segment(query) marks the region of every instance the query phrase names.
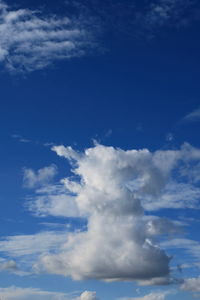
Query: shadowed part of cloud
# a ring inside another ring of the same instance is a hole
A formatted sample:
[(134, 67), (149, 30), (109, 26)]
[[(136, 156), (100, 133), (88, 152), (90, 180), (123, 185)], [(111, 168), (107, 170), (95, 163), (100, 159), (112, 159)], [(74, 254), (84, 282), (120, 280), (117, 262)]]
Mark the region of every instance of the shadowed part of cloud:
[(21, 270), (16, 262), (17, 261), (11, 260), (1, 259), (0, 257), (0, 271), (2, 271), (12, 273), (19, 276), (23, 276), (30, 275), (30, 274), (31, 273), (27, 272)]
[(11, 137), (17, 140), (22, 143), (31, 143), (31, 140), (28, 139), (23, 137), (20, 135), (16, 134), (12, 134)]
[(10, 261), (5, 261), (1, 262), (0, 260), (0, 270), (5, 270), (16, 271), (18, 270), (16, 262), (12, 260), (8, 260)]
[(184, 280), (184, 282), (181, 286), (181, 290), (195, 293), (197, 294), (193, 294), (193, 297), (198, 298), (200, 298), (200, 277), (195, 277), (197, 278), (188, 278)]

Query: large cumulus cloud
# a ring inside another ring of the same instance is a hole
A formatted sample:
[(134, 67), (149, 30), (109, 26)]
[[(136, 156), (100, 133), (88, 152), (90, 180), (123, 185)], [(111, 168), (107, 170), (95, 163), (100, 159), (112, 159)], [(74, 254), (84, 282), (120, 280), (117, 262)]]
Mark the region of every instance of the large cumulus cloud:
[[(181, 233), (183, 224), (177, 220), (172, 220), (154, 215), (156, 210), (167, 208), (199, 208), (199, 200), (200, 191), (198, 186), (199, 182), (198, 172), (200, 156), (200, 150), (185, 143), (179, 150), (160, 150), (152, 152), (147, 149), (139, 150), (123, 150), (98, 144), (82, 152), (74, 151), (71, 147), (59, 146), (54, 146), (52, 150), (69, 161), (72, 169), (71, 177), (64, 178), (58, 183), (53, 184), (42, 180), (42, 186), (37, 184), (35, 192), (28, 201), (28, 206), (33, 213), (40, 217), (49, 216), (57, 216), (67, 217), (66, 222), (72, 217), (77, 217), (81, 225), (60, 232), (52, 232), (52, 243), (46, 242), (44, 249), (39, 246), (39, 251), (34, 252), (34, 260), (32, 255), (33, 251), (30, 241), (35, 240), (34, 236), (30, 238), (25, 236), (11, 237), (0, 242), (0, 251), (8, 255), (12, 259), (16, 257), (19, 266), (21, 256), (32, 256), (26, 259), (33, 267), (34, 272), (45, 272), (69, 276), (76, 280), (87, 279), (97, 279), (110, 281), (117, 280), (135, 280), (141, 285), (162, 285), (172, 282), (169, 265), (171, 259), (158, 243), (160, 236), (167, 234), (172, 235)], [(45, 232), (36, 236), (36, 241), (41, 235), (45, 242), (49, 240), (49, 234)], [(16, 241), (21, 241), (17, 246)]]
[[(53, 147), (53, 151), (69, 160), (73, 168), (74, 178), (66, 178), (61, 181), (66, 187), (69, 199), (73, 201), (79, 216), (86, 217), (88, 222), (86, 231), (69, 234), (68, 239), (61, 252), (55, 255), (43, 255), (35, 266), (36, 270), (43, 269), (49, 272), (71, 276), (75, 279), (83, 279), (94, 278), (106, 280), (137, 280), (141, 283), (164, 284), (169, 282), (169, 265), (170, 259), (165, 252), (156, 245), (154, 238), (162, 227), (162, 233), (166, 232), (175, 225), (168, 221), (168, 226), (162, 226), (164, 220), (159, 218), (154, 220), (145, 216), (143, 207), (150, 205), (155, 206), (156, 202), (162, 201), (163, 193), (172, 178), (173, 169), (182, 167), (182, 163), (200, 159), (200, 151), (186, 144), (181, 150), (173, 151), (159, 151), (152, 153), (146, 149), (126, 151), (100, 145), (88, 149), (83, 153), (78, 153), (70, 147), (59, 146)], [(168, 203), (173, 202), (173, 199), (168, 199)]]

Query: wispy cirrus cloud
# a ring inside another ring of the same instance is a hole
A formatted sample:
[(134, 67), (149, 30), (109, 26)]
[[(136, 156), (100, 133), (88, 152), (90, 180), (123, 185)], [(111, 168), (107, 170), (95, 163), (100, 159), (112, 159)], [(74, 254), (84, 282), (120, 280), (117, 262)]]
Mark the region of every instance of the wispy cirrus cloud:
[(4, 298), (8, 300), (59, 300), (98, 300), (97, 295), (96, 297), (96, 292), (87, 291), (83, 292), (80, 296), (74, 297), (70, 294), (59, 292), (48, 291), (40, 289), (32, 288), (24, 288), (12, 286), (10, 287), (4, 288), (0, 288), (0, 295)]
[(36, 190), (34, 195), (28, 196), (26, 206), (35, 216), (42, 217), (48, 216), (61, 217), (79, 217), (80, 214), (76, 205), (74, 202), (74, 198), (67, 191), (63, 184), (59, 184), (51, 185), (50, 184)]
[(18, 134), (12, 134), (11, 136), (12, 138), (17, 140), (22, 143), (29, 143), (32, 141), (29, 139), (25, 138)]
[(71, 19), (67, 17), (51, 16), (46, 16), (44, 13), (24, 8), (20, 9), (15, 9), (8, 5), (4, 1), (0, 1), (0, 61), (10, 72), (17, 72), (21, 71), (26, 72), (30, 72), (38, 69), (42, 69), (58, 60), (65, 59), (69, 59), (75, 57), (79, 57), (87, 53), (88, 50), (92, 48), (93, 43), (92, 35), (87, 26), (84, 26), (84, 22), (77, 19)]
[[(189, 255), (190, 254), (193, 258), (200, 260), (200, 243), (197, 241), (185, 238), (176, 238), (171, 240), (163, 242), (162, 241), (162, 245), (164, 248), (175, 249), (185, 249)], [(195, 261), (196, 263), (196, 260)]]
[(153, 292), (144, 296), (138, 297), (134, 297), (120, 298), (117, 300), (165, 300), (167, 295), (171, 292), (167, 292), (163, 291), (164, 292)]
[(9, 236), (5, 238), (1, 238), (0, 243), (0, 252), (5, 258), (0, 259), (0, 271), (10, 272), (20, 276), (24, 276), (29, 275), (35, 273), (36, 275), (37, 269), (33, 267), (35, 263), (41, 255), (53, 253), (57, 253), (57, 251), (61, 251), (69, 237), (70, 228), (62, 227), (60, 228), (54, 228), (48, 231), (42, 231), (38, 233), (30, 235), (17, 235)]
[[(31, 72), (35, 70), (43, 69), (53, 64), (57, 61), (69, 59), (86, 55), (95, 49), (96, 51), (98, 43), (100, 48), (106, 47), (98, 42), (99, 32), (103, 33), (110, 31), (116, 38), (118, 33), (131, 36), (154, 36), (162, 27), (178, 27), (187, 25), (191, 20), (195, 19), (194, 15), (196, 0), (189, 0), (185, 1), (177, 0), (162, 0), (152, 1), (145, 6), (141, 7), (137, 2), (129, 1), (125, 2), (121, 0), (116, 3), (110, 0), (106, 2), (106, 5), (99, 0), (92, 1), (90, 0), (83, 4), (80, 0), (66, 1), (66, 17), (51, 15), (47, 15), (45, 11), (34, 11), (27, 8), (22, 8), (16, 9), (1, 0), (0, 3), (0, 62), (9, 72)], [(68, 9), (70, 13), (67, 13)]]
[[(29, 256), (33, 259), (37, 256), (42, 254), (43, 253), (52, 252), (60, 248), (66, 241), (67, 237), (66, 232), (46, 231), (44, 231), (39, 233), (31, 235), (22, 235), (10, 236), (4, 239), (0, 239), (0, 252), (4, 254), (15, 258)], [(11, 266), (13, 265), (12, 263)]]
[[(188, 254), (190, 258), (190, 263), (185, 265), (184, 260), (182, 265), (181, 263), (178, 267), (181, 272), (185, 268), (194, 269), (195, 267), (196, 271), (197, 269), (199, 274), (200, 262), (200, 243), (197, 241), (185, 238), (176, 238), (171, 240), (163, 242), (162, 245), (165, 249), (179, 249), (179, 254), (182, 249)], [(200, 290), (199, 286), (200, 282), (200, 277), (194, 277), (192, 278), (185, 278), (182, 282), (180, 289), (186, 291), (193, 292), (199, 294), (194, 294), (195, 298), (196, 296), (200, 297)]]
[(40, 169), (36, 172), (32, 169), (28, 168), (24, 168), (23, 171), (23, 178), (24, 186), (28, 188), (33, 188), (44, 185), (48, 184), (54, 178), (57, 173), (57, 168), (55, 165), (51, 165)]
[(186, 25), (191, 17), (190, 12), (191, 14), (190, 8), (191, 10), (196, 3), (196, 1), (194, 0), (188, 0), (184, 1), (180, 0), (159, 0), (155, 1), (152, 1), (146, 14), (144, 20), (145, 18), (146, 25), (147, 25), (154, 28), (166, 25), (169, 26), (177, 26)]
[(93, 15), (98, 21), (104, 31), (110, 31), (114, 35), (123, 34), (124, 36), (139, 37), (145, 38), (154, 37), (165, 28), (177, 28), (189, 25), (194, 20), (198, 19), (196, 15), (196, 8), (198, 5), (198, 1), (194, 0), (188, 0), (184, 1), (180, 0), (157, 0), (147, 1), (141, 4), (141, 1), (134, 1), (128, 0), (126, 1), (120, 0), (115, 3), (111, 0), (106, 1), (106, 5), (99, 0), (88, 0), (84, 3), (79, 0), (75, 0), (71, 1), (66, 1), (67, 5), (85, 13), (89, 15)]
[(3, 272), (3, 271), (11, 273), (19, 276), (23, 276), (30, 275), (30, 272), (22, 271), (15, 260), (11, 259), (13, 260), (8, 260), (4, 258), (0, 258), (0, 271)]
[(200, 121), (200, 108), (198, 108), (194, 110), (185, 116), (182, 120), (182, 122), (193, 122)]
[(14, 260), (10, 260), (6, 261), (5, 259), (0, 259), (0, 270), (2, 271), (6, 270), (10, 271), (14, 271), (14, 272), (18, 270), (16, 262)]

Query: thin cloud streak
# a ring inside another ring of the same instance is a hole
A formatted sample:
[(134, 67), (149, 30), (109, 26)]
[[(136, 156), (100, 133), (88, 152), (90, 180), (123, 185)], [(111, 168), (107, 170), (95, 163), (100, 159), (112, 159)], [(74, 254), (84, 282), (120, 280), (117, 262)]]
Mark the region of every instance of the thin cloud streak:
[(98, 300), (97, 295), (96, 297), (96, 292), (88, 291), (83, 292), (80, 296), (74, 297), (73, 298), (71, 294), (58, 292), (48, 291), (40, 289), (32, 288), (23, 288), (13, 286), (5, 288), (0, 288), (0, 292), (1, 296), (8, 300), (59, 300)]
[(182, 122), (189, 122), (187, 123), (191, 122), (195, 122), (200, 121), (200, 108), (199, 108), (195, 110), (185, 116), (182, 120)]
[(115, 35), (116, 33), (122, 35), (137, 38), (141, 38), (145, 39), (154, 38), (156, 35), (161, 33), (164, 28), (178, 28), (187, 26), (192, 22), (198, 20), (195, 9), (198, 4), (197, 0), (188, 0), (184, 1), (180, 0), (160, 0), (148, 1), (141, 10), (140, 1), (126, 1), (120, 0), (115, 3), (111, 0), (106, 1), (106, 5), (102, 4), (102, 1), (98, 0), (90, 0), (86, 1), (86, 4), (78, 0), (74, 0), (72, 1), (66, 1), (66, 5), (74, 8), (76, 12), (79, 11), (86, 15), (93, 15), (95, 21), (102, 25), (101, 26), (103, 31), (110, 32)]

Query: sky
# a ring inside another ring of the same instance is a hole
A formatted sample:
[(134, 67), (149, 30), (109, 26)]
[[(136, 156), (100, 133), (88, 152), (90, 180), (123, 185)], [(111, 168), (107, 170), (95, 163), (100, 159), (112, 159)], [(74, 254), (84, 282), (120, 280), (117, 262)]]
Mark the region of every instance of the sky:
[(0, 151), (0, 300), (188, 300), (200, 297), (200, 220), (199, 216), (200, 202), (200, 92), (199, 88), (200, 66), (199, 53), (200, 5), (198, 0), (16, 0), (0, 1), (0, 129), (1, 144)]

